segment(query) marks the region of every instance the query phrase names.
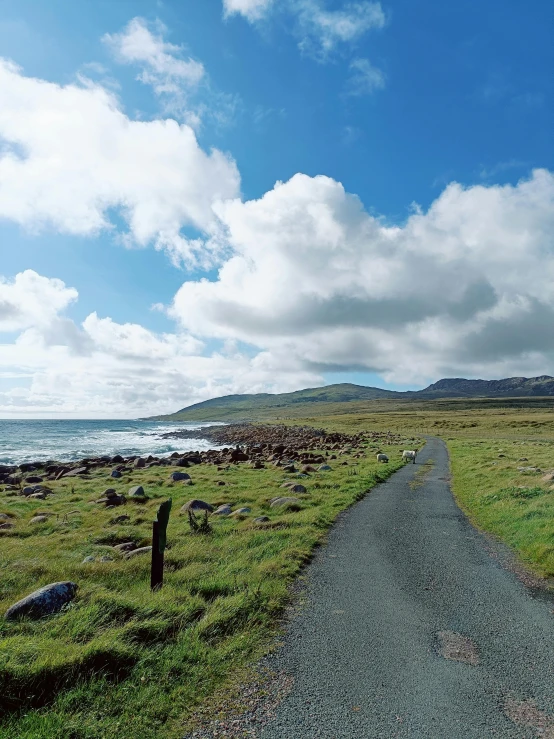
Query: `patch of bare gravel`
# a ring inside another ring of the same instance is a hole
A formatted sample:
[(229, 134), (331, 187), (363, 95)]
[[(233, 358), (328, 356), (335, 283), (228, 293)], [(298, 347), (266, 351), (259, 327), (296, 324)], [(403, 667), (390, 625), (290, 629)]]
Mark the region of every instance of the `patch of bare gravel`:
[(472, 640), (467, 637), (452, 631), (438, 631), (437, 636), (439, 643), (439, 653), (446, 659), (463, 662), (471, 665), (475, 665), (479, 664), (479, 654), (476, 646)]
[(226, 697), (224, 701), (216, 701), (216, 705), (204, 707), (198, 710), (194, 718), (195, 728), (184, 735), (183, 739), (243, 739), (257, 739), (262, 728), (274, 717), (276, 708), (292, 689), (293, 679), (284, 672), (276, 672), (262, 667), (255, 678), (240, 687), (235, 694)]
[(504, 712), (508, 718), (518, 725), (532, 728), (536, 730), (538, 736), (548, 739), (554, 739), (554, 718), (539, 709), (534, 701), (530, 699), (526, 700), (519, 700), (513, 697), (509, 697), (506, 701), (503, 708)]

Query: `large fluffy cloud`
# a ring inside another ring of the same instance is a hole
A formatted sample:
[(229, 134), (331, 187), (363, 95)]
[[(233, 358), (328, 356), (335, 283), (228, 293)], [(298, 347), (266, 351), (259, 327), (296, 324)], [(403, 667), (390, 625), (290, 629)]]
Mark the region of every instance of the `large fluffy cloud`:
[(187, 282), (177, 294), (170, 311), (186, 328), (204, 336), (231, 337), (255, 344), (280, 356), (293, 356), (315, 370), (367, 369), (399, 382), (419, 381), (451, 373), (495, 375), (519, 371), (548, 371), (554, 354), (554, 292), (554, 253), (551, 237), (554, 227), (554, 177), (548, 171), (538, 170), (516, 186), (448, 186), (426, 213), (416, 210), (403, 226), (388, 225), (384, 220), (368, 214), (357, 197), (346, 193), (342, 185), (327, 177), (296, 176), (254, 201), (233, 200), (218, 204), (216, 210), (235, 254), (222, 265), (217, 281)]
[(253, 355), (237, 350), (230, 341), (218, 350), (207, 351), (203, 343), (186, 331), (158, 335), (137, 324), (121, 324), (92, 312), (79, 326), (63, 314), (66, 307), (77, 298), (77, 292), (59, 280), (45, 278), (30, 270), (16, 276), (14, 280), (0, 282), (0, 331), (18, 331), (17, 337), (0, 343), (0, 416), (47, 415), (82, 417), (126, 417), (173, 411), (184, 405), (222, 394), (273, 390), (281, 391), (321, 382), (321, 376), (313, 370), (307, 370), (299, 360), (292, 357), (283, 363), (264, 351)]
[(65, 233), (91, 235), (111, 226), (109, 211), (117, 208), (128, 225), (127, 238), (138, 245), (154, 244), (156, 248), (167, 250), (175, 261), (191, 259), (200, 246), (206, 254), (205, 243), (195, 238), (198, 230), (209, 236), (214, 228), (213, 202), (238, 195), (240, 182), (237, 168), (231, 157), (215, 149), (208, 153), (202, 150), (191, 127), (172, 120), (139, 121), (130, 119), (121, 108), (118, 99), (103, 87), (91, 83), (60, 85), (25, 76), (13, 63), (0, 59), (0, 173), (0, 217), (8, 218), (30, 229), (51, 226)]

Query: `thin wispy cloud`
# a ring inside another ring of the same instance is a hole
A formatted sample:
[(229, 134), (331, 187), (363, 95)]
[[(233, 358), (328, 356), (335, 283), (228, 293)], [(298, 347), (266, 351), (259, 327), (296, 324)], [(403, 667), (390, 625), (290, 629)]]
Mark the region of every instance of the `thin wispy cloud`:
[(282, 0), (278, 3), (271, 0), (223, 0), (224, 16), (241, 15), (252, 24), (268, 18), (272, 11), (277, 12), (288, 17), (290, 30), (298, 39), (298, 45), (302, 52), (320, 61), (326, 61), (341, 45), (349, 45), (357, 41), (370, 30), (380, 30), (386, 25), (386, 17), (380, 3), (369, 0), (360, 0), (356, 2), (347, 2), (341, 8), (333, 10), (327, 9), (323, 0)]
[(187, 56), (184, 47), (170, 43), (164, 38), (168, 30), (160, 21), (150, 26), (144, 18), (136, 17), (131, 20), (121, 32), (112, 34), (105, 34), (102, 39), (112, 52), (116, 60), (123, 64), (134, 65), (141, 68), (137, 78), (140, 82), (150, 86), (162, 103), (162, 108), (165, 113), (175, 115), (195, 128), (200, 126), (204, 118), (209, 117), (218, 125), (226, 125), (234, 118), (239, 102), (238, 96), (227, 94), (215, 89), (202, 62)]
[(384, 73), (378, 68), (372, 65), (368, 59), (363, 58), (359, 58), (352, 61), (349, 66), (350, 72), (346, 90), (347, 95), (354, 96), (362, 96), (371, 94), (384, 88), (386, 84), (386, 79)]

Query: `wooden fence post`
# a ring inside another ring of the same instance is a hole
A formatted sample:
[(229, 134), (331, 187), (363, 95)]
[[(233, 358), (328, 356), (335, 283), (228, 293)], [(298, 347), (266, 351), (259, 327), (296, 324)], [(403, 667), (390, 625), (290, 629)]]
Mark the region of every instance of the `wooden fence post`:
[(164, 560), (164, 552), (166, 545), (166, 533), (172, 502), (171, 498), (162, 504), (158, 508), (156, 520), (153, 522), (152, 541), (151, 582), (151, 591), (159, 590), (163, 584)]

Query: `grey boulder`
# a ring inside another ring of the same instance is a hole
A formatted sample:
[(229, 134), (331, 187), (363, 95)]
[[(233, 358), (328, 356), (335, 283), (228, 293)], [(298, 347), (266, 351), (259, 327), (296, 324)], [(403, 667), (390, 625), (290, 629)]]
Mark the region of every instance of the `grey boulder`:
[(281, 507), (287, 507), (294, 508), (299, 506), (300, 502), (297, 498), (293, 497), (279, 497), (271, 500), (270, 507), (274, 508)]
[(128, 497), (135, 499), (144, 499), (147, 497), (142, 486), (138, 485), (140, 486), (135, 486), (129, 489), (128, 493)]
[(212, 505), (201, 500), (193, 499), (184, 504), (181, 508), (181, 512), (186, 513), (190, 510), (195, 511), (199, 510), (204, 511), (213, 512), (214, 509)]
[(70, 581), (64, 581), (50, 584), (39, 589), (11, 606), (6, 612), (5, 617), (8, 620), (15, 620), (19, 618), (27, 617), (36, 619), (59, 612), (63, 606), (71, 601), (75, 596), (78, 586), (74, 583)]
[(190, 480), (191, 478), (189, 474), (184, 472), (178, 471), (176, 471), (171, 473), (170, 477), (174, 482), (186, 480)]

